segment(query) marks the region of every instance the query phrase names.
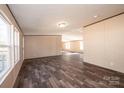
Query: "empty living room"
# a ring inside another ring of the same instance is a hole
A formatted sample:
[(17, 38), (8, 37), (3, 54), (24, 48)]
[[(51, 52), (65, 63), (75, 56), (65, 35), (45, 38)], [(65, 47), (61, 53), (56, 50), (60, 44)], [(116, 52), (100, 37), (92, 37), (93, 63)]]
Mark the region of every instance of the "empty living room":
[(11, 4), (0, 4), (0, 88), (124, 88), (124, 4)]

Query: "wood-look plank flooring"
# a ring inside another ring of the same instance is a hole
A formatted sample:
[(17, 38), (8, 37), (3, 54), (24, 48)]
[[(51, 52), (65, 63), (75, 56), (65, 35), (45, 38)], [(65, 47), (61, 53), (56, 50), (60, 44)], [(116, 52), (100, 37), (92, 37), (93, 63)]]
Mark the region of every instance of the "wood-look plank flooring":
[(29, 59), (25, 60), (18, 76), (18, 78), (16, 82), (16, 87), (21, 88), (112, 88), (114, 87), (118, 88), (120, 87), (124, 88), (124, 74), (110, 70), (106, 69), (90, 64), (83, 62), (83, 59), (81, 59), (79, 54), (71, 53), (73, 54), (64, 55), (60, 56), (46, 57), (41, 58)]

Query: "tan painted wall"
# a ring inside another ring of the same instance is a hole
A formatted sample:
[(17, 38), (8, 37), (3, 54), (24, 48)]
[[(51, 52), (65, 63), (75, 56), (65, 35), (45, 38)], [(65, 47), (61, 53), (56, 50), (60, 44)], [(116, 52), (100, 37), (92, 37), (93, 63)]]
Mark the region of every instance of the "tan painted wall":
[[(6, 88), (13, 87), (15, 81), (21, 66), (23, 61), (23, 57), (22, 53), (23, 55), (22, 50), (22, 46), (23, 44), (22, 39), (23, 35), (21, 31), (20, 30), (20, 35), (21, 39), (20, 37), (21, 41), (20, 43), (21, 47), (21, 52), (20, 50), (21, 54), (20, 52), (21, 58), (21, 60), (13, 67), (5, 78), (5, 79), (0, 86), (1, 88), (4, 87)], [(19, 29), (19, 28), (14, 19), (7, 7), (7, 6), (3, 4), (4, 5), (0, 5), (0, 10), (5, 13), (5, 14), (15, 27)]]
[(124, 73), (124, 42), (123, 44), (124, 38), (124, 14), (117, 16), (112, 18), (95, 24), (87, 27), (84, 30), (84, 34), (83, 32), (84, 38), (84, 61), (90, 63), (97, 65), (114, 70)]
[(61, 43), (61, 36), (59, 35), (57, 36), (25, 36), (25, 45), (24, 43), (25, 47), (25, 51), (24, 49), (25, 53), (25, 59), (34, 58), (49, 56), (60, 55), (61, 53), (61, 46), (62, 48)]
[[(82, 50), (80, 50), (80, 40), (77, 40), (73, 41), (63, 42), (63, 50), (67, 51), (76, 52), (82, 52)], [(70, 44), (70, 49), (66, 49), (65, 44), (69, 42)]]

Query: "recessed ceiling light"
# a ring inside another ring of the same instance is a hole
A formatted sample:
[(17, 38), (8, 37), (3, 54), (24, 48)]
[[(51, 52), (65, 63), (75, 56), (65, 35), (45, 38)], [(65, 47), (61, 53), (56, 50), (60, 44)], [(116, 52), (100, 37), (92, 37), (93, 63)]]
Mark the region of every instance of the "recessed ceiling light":
[(95, 18), (96, 18), (99, 16), (97, 15), (92, 16)]
[(60, 21), (62, 22), (57, 23), (57, 26), (61, 28), (67, 27), (68, 26), (68, 22), (64, 21)]

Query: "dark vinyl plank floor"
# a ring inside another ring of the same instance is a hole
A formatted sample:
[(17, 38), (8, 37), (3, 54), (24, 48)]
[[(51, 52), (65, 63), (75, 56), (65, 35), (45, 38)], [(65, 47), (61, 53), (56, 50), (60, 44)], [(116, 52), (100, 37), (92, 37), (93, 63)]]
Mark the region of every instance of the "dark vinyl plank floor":
[(18, 78), (16, 82), (17, 83), (16, 87), (21, 88), (111, 88), (115, 87), (117, 88), (121, 87), (124, 88), (124, 74), (110, 70), (106, 69), (90, 64), (83, 62), (83, 59), (80, 58), (80, 54), (72, 53), (68, 53), (70, 54), (60, 56), (46, 57), (41, 58), (29, 59), (25, 60), (18, 76)]

